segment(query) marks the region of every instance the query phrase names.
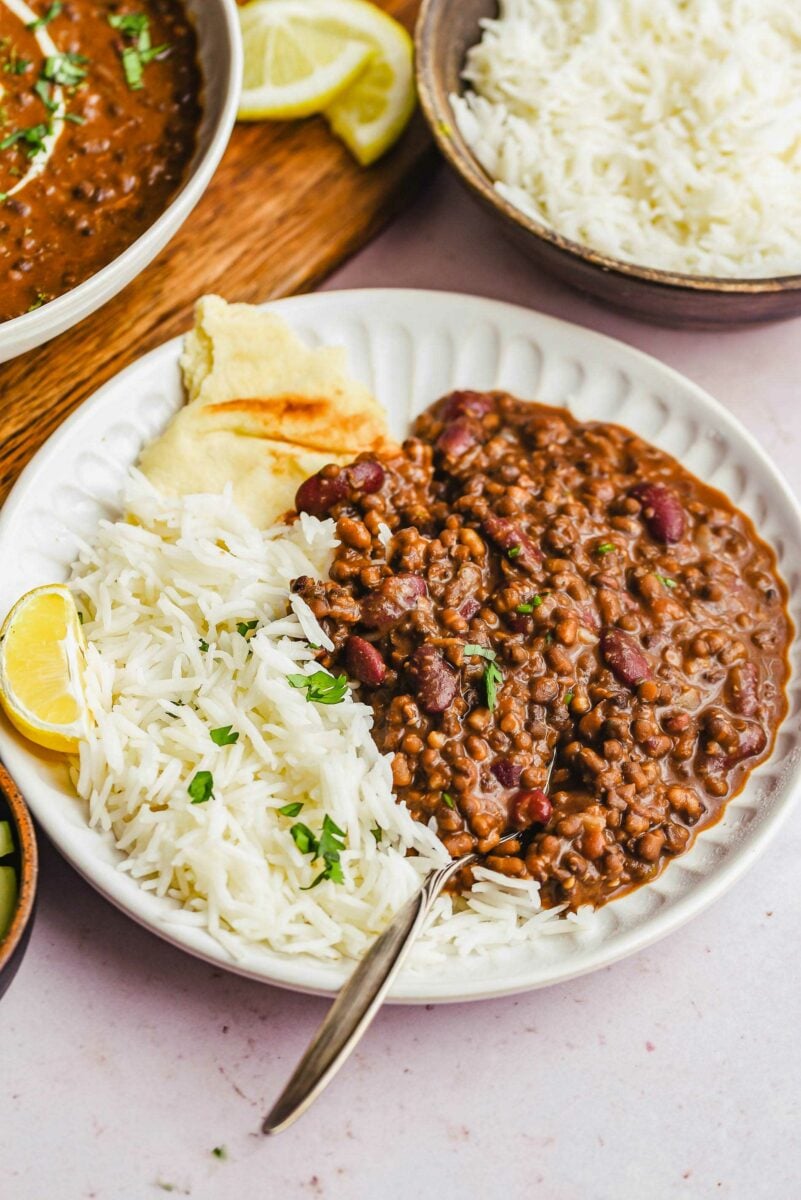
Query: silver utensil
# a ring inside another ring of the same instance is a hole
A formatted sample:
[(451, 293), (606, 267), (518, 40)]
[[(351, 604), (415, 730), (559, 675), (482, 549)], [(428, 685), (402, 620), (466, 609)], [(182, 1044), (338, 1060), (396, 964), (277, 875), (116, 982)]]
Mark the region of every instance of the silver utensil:
[[(480, 861), (482, 855), (472, 852), (429, 872), (420, 890), (405, 903), (359, 963), (341, 990), (283, 1091), (263, 1122), (262, 1132), (269, 1135), (282, 1132), (304, 1113), (332, 1079), (367, 1030), (423, 927), (435, 901), (449, 880), (464, 867)], [(556, 757), (555, 750), (548, 769), (544, 791), (548, 790)], [(520, 831), (501, 837), (498, 846), (521, 837)]]

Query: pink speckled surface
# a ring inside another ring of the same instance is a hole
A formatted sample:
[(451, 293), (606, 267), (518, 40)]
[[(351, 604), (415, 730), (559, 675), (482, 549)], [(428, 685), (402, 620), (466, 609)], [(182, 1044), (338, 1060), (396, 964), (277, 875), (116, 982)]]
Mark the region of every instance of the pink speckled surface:
[[(325, 1011), (325, 1002), (264, 987), (213, 970), (164, 945), (109, 907), (44, 845), (38, 920), (27, 957), (0, 1008), (0, 1199), (7, 1200), (145, 1200), (169, 1194), (200, 1200), (326, 1198), (330, 1200), (518, 1200), (666, 1200), (709, 1197), (790, 1200), (799, 1194), (798, 1100), (801, 1093), (801, 968), (799, 964), (801, 816), (798, 811), (759, 865), (715, 907), (663, 943), (596, 975), (520, 998), (434, 1009), (385, 1009), (339, 1079), (300, 1124), (274, 1141), (259, 1136), (259, 1122)], [(682, 370), (728, 405), (765, 445), (796, 489), (801, 427), (801, 323), (725, 334), (680, 333), (643, 326), (604, 310), (535, 272), (449, 179), (441, 175), (412, 211), (330, 281), (329, 286), (419, 286), (468, 291), (521, 303), (619, 337)]]

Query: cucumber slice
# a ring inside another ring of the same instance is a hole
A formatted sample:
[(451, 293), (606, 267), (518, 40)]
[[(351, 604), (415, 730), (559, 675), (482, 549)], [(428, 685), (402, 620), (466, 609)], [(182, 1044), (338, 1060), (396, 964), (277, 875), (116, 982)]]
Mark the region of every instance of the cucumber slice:
[(3, 858), (13, 853), (15, 848), (10, 821), (4, 820), (0, 822), (0, 858)]
[(0, 941), (4, 938), (9, 927), (17, 904), (17, 877), (15, 868), (11, 866), (0, 866)]

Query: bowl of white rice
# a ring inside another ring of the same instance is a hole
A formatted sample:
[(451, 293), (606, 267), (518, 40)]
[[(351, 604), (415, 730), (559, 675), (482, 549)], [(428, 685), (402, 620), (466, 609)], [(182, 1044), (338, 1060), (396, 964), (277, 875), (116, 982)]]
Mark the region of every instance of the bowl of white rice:
[(801, 10), (780, 0), (618, 0), (423, 0), (417, 28), (417, 76), (422, 108), (445, 159), (534, 261), (566, 282), (638, 317), (685, 327), (714, 328), (797, 316), (801, 307)]

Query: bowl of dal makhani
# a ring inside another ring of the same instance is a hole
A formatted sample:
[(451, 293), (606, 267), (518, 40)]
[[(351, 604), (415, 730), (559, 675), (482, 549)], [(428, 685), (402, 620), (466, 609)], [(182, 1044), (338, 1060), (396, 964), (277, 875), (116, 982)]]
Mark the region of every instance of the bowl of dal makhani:
[(790, 317), (801, 313), (801, 144), (794, 112), (801, 71), (797, 18), (781, 0), (720, 0), (678, 6), (670, 0), (628, 0), (618, 7), (580, 0), (423, 0), (417, 28), (417, 77), (422, 109), (445, 159), (479, 200), (499, 218), (518, 246), (537, 263), (566, 282), (638, 317), (686, 327), (718, 327)]
[(118, 0), (102, 7), (89, 0), (0, 0), (0, 268), (4, 285), (0, 294), (0, 361), (5, 361), (60, 334), (107, 301), (142, 271), (176, 232), (204, 192), (228, 142), (235, 117), (241, 71), (241, 50), (234, 0)]

